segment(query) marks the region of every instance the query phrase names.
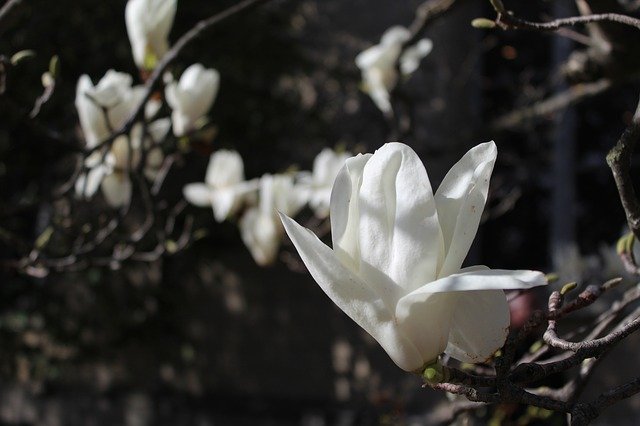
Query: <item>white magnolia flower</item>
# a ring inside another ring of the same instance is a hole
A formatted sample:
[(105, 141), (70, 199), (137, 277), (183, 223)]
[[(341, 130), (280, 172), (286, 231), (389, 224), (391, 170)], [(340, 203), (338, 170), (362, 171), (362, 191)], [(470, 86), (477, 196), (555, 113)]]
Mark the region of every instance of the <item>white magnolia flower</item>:
[(218, 72), (214, 69), (206, 69), (200, 64), (194, 64), (187, 68), (183, 73), (178, 83), (174, 82), (168, 83), (166, 87), (165, 92), (167, 102), (172, 109), (173, 132), (177, 136), (182, 136), (195, 128), (197, 122), (206, 116), (213, 103), (218, 92), (220, 77)]
[(307, 191), (308, 203), (318, 217), (325, 218), (329, 215), (329, 206), (331, 191), (335, 178), (347, 159), (351, 157), (351, 153), (347, 152), (338, 153), (329, 148), (325, 148), (318, 154), (314, 160), (313, 169), (312, 173), (305, 172), (300, 174), (300, 184), (303, 189)]
[(258, 189), (258, 181), (245, 181), (243, 160), (236, 151), (220, 150), (211, 155), (204, 183), (194, 183), (186, 185), (183, 189), (183, 194), (186, 200), (199, 207), (212, 206), (216, 221), (221, 222), (234, 215), (251, 194)]
[(259, 205), (251, 208), (244, 214), (239, 223), (242, 239), (250, 251), (257, 264), (264, 266), (271, 264), (275, 261), (284, 232), (282, 224), (278, 217), (278, 212), (292, 216), (298, 213), (305, 203), (306, 198), (294, 184), (294, 178), (290, 175), (274, 175), (266, 174), (260, 178), (259, 187)]
[(281, 216), (284, 226), (311, 274), (326, 294), (348, 315), (377, 340), (397, 365), (406, 371), (415, 371), (434, 360), (443, 352), (463, 362), (480, 362), (491, 356), (504, 343), (510, 323), (508, 305), (502, 289), (529, 288), (547, 283), (542, 273), (533, 271), (492, 270), (483, 266), (461, 268), (477, 230), (486, 200), (490, 178), (497, 152), (493, 141), (474, 147), (451, 169), (434, 195), (425, 169), (416, 153), (406, 145), (399, 143), (386, 144), (373, 154), (359, 155), (348, 160), (336, 179), (331, 198), (331, 219), (333, 250), (320, 241), (315, 235), (285, 215)]
[(386, 114), (390, 114), (392, 110), (390, 99), (390, 93), (398, 82), (397, 64), (399, 60), (400, 73), (405, 76), (412, 74), (419, 66), (421, 60), (431, 52), (433, 45), (430, 39), (421, 39), (414, 45), (409, 47), (402, 52), (402, 45), (411, 38), (409, 30), (401, 26), (395, 26), (390, 28), (383, 34), (380, 44), (372, 46), (359, 54), (355, 60), (356, 64), (361, 71), (365, 90), (371, 97), (378, 108)]
[(169, 49), (168, 37), (175, 17), (177, 6), (177, 0), (129, 0), (126, 6), (125, 13), (126, 26), (135, 62), (139, 69), (153, 69), (157, 61), (159, 61)]
[(144, 86), (132, 86), (132, 77), (127, 74), (109, 70), (95, 87), (88, 75), (82, 75), (77, 84), (75, 104), (79, 117), (81, 127), (84, 135), (87, 148), (93, 148), (110, 136), (112, 131), (120, 128), (126, 121), (132, 111), (144, 97)]

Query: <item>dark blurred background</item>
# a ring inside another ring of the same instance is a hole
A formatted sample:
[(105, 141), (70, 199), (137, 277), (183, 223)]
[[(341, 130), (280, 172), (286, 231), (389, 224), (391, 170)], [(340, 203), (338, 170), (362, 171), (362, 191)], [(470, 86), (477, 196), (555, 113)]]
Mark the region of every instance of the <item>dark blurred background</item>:
[[(270, 268), (258, 268), (241, 242), (236, 223), (215, 224), (209, 210), (189, 207), (198, 227), (208, 234), (184, 251), (151, 263), (123, 263), (119, 268), (97, 267), (33, 279), (3, 265), (0, 284), (0, 423), (31, 425), (290, 425), (433, 424), (445, 396), (420, 387), (420, 380), (398, 369), (376, 343), (335, 307), (301, 267), (292, 245), (285, 243), (278, 263)], [(486, 217), (468, 262), (498, 267), (559, 271), (564, 278), (586, 283), (606, 276), (601, 250), (609, 250), (623, 230), (624, 218), (604, 156), (624, 128), (636, 104), (639, 86), (630, 79), (639, 70), (633, 60), (617, 65), (615, 73), (606, 68), (567, 77), (559, 71), (575, 49), (584, 49), (569, 39), (548, 34), (477, 30), (469, 26), (473, 17), (494, 17), (488, 2), (461, 0), (447, 15), (430, 23), (425, 35), (434, 40), (434, 50), (398, 93), (413, 122), (404, 138), (424, 159), (434, 187), (460, 155), (476, 144), (493, 138), (500, 149)], [(322, 147), (341, 145), (353, 152), (372, 152), (394, 133), (366, 94), (359, 91), (360, 75), (352, 59), (392, 25), (410, 25), (420, 0), (278, 0), (218, 25), (184, 51), (175, 68), (176, 72), (197, 61), (221, 72), (221, 90), (209, 116), (218, 130), (213, 142), (185, 153), (182, 163), (170, 173), (167, 190), (178, 198), (183, 184), (202, 180), (210, 152), (221, 147), (237, 149), (244, 159), (248, 179), (296, 165), (307, 170)], [(31, 240), (39, 235), (50, 212), (43, 195), (70, 173), (66, 158), (79, 139), (78, 120), (73, 104), (77, 78), (86, 72), (96, 82), (109, 68), (136, 75), (124, 24), (125, 0), (36, 0), (24, 2), (0, 30), (0, 55), (31, 48), (38, 54), (7, 73), (7, 90), (0, 98), (0, 227)], [(566, 91), (571, 84), (588, 84), (603, 77), (616, 82), (611, 89), (567, 108), (497, 130), (494, 122), (503, 115)], [(199, 20), (232, 5), (232, 1), (179, 0), (172, 41)], [(576, 14), (572, 0), (512, 2), (519, 15), (538, 19)], [(54, 94), (34, 121), (25, 117), (42, 90), (40, 79), (52, 55), (59, 55), (61, 70)], [(626, 55), (638, 56), (636, 34), (615, 34)], [(614, 383), (626, 370), (608, 368), (594, 383)], [(627, 415), (638, 416), (638, 399), (623, 404), (617, 414)], [(3, 259), (11, 259), (17, 249), (3, 237), (0, 252)], [(623, 10), (617, 1), (592, 1), (603, 10)], [(619, 351), (622, 358), (638, 355), (629, 343)]]

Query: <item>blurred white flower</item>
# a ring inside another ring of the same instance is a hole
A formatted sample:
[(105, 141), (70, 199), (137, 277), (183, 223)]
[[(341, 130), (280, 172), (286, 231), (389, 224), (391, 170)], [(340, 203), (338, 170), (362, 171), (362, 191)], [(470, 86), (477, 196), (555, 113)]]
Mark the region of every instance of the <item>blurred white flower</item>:
[(234, 215), (242, 205), (258, 188), (258, 180), (245, 181), (243, 160), (237, 152), (228, 150), (219, 150), (211, 155), (205, 178), (205, 182), (188, 184), (183, 189), (183, 194), (186, 200), (199, 207), (212, 206), (216, 221), (221, 222)]
[(144, 86), (132, 86), (132, 77), (127, 74), (109, 70), (95, 87), (88, 75), (82, 75), (77, 84), (75, 103), (87, 148), (92, 148), (108, 138), (114, 130), (118, 130), (126, 121), (133, 110), (142, 100), (144, 96)]
[(175, 17), (177, 6), (177, 0), (128, 0), (125, 11), (125, 21), (135, 63), (139, 69), (152, 70), (169, 49), (168, 37)]
[(390, 93), (398, 82), (397, 62), (402, 75), (407, 76), (413, 73), (419, 66), (421, 60), (431, 52), (433, 45), (430, 39), (422, 39), (402, 52), (402, 47), (411, 37), (409, 30), (401, 26), (395, 26), (390, 28), (383, 34), (380, 44), (371, 47), (358, 54), (355, 60), (356, 64), (361, 71), (365, 90), (370, 96), (378, 108), (386, 114), (391, 114), (392, 110), (390, 99)]
[(350, 317), (376, 339), (399, 367), (408, 371), (417, 371), (435, 360), (443, 351), (462, 362), (480, 362), (491, 356), (504, 342), (510, 325), (509, 310), (503, 289), (524, 289), (547, 283), (542, 272), (493, 270), (483, 266), (460, 268), (476, 234), (487, 196), (490, 178), (497, 152), (494, 142), (477, 145), (453, 166), (434, 195), (425, 169), (416, 152), (402, 143), (388, 143), (372, 154), (360, 155), (348, 159), (335, 181), (330, 204), (333, 251), (313, 234), (285, 215), (280, 215), (286, 230), (311, 274), (326, 294)]
[(204, 118), (211, 107), (218, 92), (220, 77), (218, 72), (214, 69), (206, 69), (200, 64), (194, 64), (187, 68), (183, 73), (178, 83), (172, 81), (167, 84), (165, 92), (167, 102), (172, 109), (173, 132), (177, 137), (182, 136), (195, 128), (198, 121)]
[(142, 157), (142, 147), (147, 151), (143, 174), (150, 180), (154, 179), (164, 159), (162, 151), (158, 144), (165, 138), (170, 128), (170, 119), (161, 119), (149, 124), (147, 131), (147, 136), (143, 142), (143, 128), (141, 124), (137, 124), (133, 127), (130, 136), (120, 136), (115, 139), (107, 151), (98, 151), (91, 154), (84, 163), (88, 171), (80, 175), (75, 186), (76, 194), (85, 198), (91, 198), (100, 186), (107, 202), (111, 207), (118, 208), (127, 204), (130, 200), (132, 192), (132, 183), (130, 177), (130, 170), (138, 167)]
[(331, 191), (335, 178), (347, 159), (352, 156), (350, 152), (343, 152), (339, 153), (329, 148), (324, 148), (314, 159), (313, 169), (311, 173), (307, 172), (300, 173), (300, 184), (302, 189), (307, 192), (307, 197), (309, 205), (317, 217), (322, 218), (326, 218), (329, 214), (329, 206)]
[(239, 223), (242, 239), (245, 244), (249, 249), (256, 263), (262, 266), (270, 265), (275, 261), (282, 239), (284, 232), (282, 224), (278, 217), (278, 212), (292, 216), (298, 213), (306, 202), (306, 197), (294, 184), (293, 175), (274, 175), (266, 174), (261, 177), (259, 183), (259, 204), (246, 211)]

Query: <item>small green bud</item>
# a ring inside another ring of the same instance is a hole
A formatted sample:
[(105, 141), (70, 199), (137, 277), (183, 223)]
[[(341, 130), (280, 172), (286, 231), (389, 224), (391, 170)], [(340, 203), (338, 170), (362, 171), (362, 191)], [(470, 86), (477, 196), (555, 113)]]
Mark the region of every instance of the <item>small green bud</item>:
[(169, 254), (173, 254), (177, 252), (178, 250), (178, 246), (176, 242), (172, 240), (167, 240), (165, 244), (165, 247), (167, 251)]
[(489, 0), (493, 7), (497, 12), (502, 13), (506, 11), (506, 10), (501, 0)]
[(537, 340), (539, 341), (534, 342), (529, 349), (529, 353), (534, 353), (541, 349), (543, 345), (544, 344), (542, 340)]
[(49, 74), (50, 72), (52, 78), (55, 79), (59, 76), (60, 72), (60, 61), (58, 56), (56, 55), (55, 55), (51, 57), (49, 64)]
[(445, 367), (441, 364), (439, 358), (434, 361), (429, 363), (426, 363), (422, 370), (421, 376), (424, 378), (427, 383), (432, 384), (437, 384), (443, 382), (447, 380), (447, 372)]
[(158, 60), (157, 56), (149, 49), (147, 48), (146, 52), (145, 53), (143, 66), (144, 70), (151, 71), (157, 66)]
[(47, 227), (38, 237), (35, 242), (35, 248), (39, 250), (43, 249), (49, 242), (54, 232), (54, 231), (53, 227)]
[(633, 233), (629, 232), (621, 237), (617, 242), (616, 247), (617, 253), (619, 254), (632, 253), (635, 238)]
[(496, 25), (495, 21), (485, 18), (477, 18), (472, 20), (471, 25), (472, 27), (480, 29), (492, 29), (496, 27)]
[(573, 290), (577, 287), (577, 283), (575, 282), (572, 282), (565, 284), (562, 288), (560, 292), (561, 295), (564, 295)]
[(559, 275), (555, 273), (550, 273), (546, 275), (545, 274), (545, 278), (549, 284), (553, 283), (559, 280)]

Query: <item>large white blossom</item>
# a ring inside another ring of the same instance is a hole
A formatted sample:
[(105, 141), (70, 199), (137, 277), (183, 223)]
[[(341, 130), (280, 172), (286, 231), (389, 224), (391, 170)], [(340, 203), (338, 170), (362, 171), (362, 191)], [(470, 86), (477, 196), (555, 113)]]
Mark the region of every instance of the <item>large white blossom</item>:
[(179, 82), (169, 82), (166, 87), (165, 92), (167, 102), (172, 109), (172, 113), (173, 131), (176, 136), (182, 136), (195, 128), (198, 121), (205, 117), (212, 105), (218, 93), (220, 78), (219, 73), (214, 69), (205, 69), (203, 65), (199, 64), (194, 64), (187, 68), (182, 75)]
[(169, 48), (168, 38), (175, 17), (177, 6), (177, 0), (128, 0), (125, 11), (125, 21), (135, 63), (141, 69), (153, 69), (155, 65), (165, 54)]
[(248, 248), (257, 264), (264, 266), (272, 264), (275, 260), (284, 234), (283, 226), (278, 216), (278, 212), (292, 216), (298, 213), (306, 202), (306, 198), (300, 188), (295, 185), (293, 176), (284, 174), (273, 175), (267, 174), (261, 177), (259, 182), (258, 205), (251, 208), (243, 215), (239, 223), (242, 240)]
[(355, 60), (356, 64), (361, 71), (365, 90), (370, 96), (378, 108), (386, 114), (390, 114), (392, 110), (390, 99), (390, 93), (398, 82), (399, 77), (397, 69), (399, 64), (400, 71), (403, 76), (407, 76), (413, 73), (419, 66), (421, 60), (431, 52), (433, 45), (431, 40), (425, 38), (420, 40), (415, 44), (402, 51), (402, 47), (411, 37), (410, 31), (406, 28), (401, 26), (395, 26), (388, 29), (383, 35), (379, 44), (373, 46), (358, 54)]
[(343, 166), (347, 158), (351, 157), (351, 153), (347, 152), (337, 152), (329, 148), (325, 148), (315, 157), (312, 172), (302, 172), (300, 175), (300, 185), (307, 194), (308, 203), (318, 218), (326, 218), (329, 213), (329, 206), (331, 190), (335, 179), (339, 171)]
[(487, 359), (504, 343), (510, 324), (508, 304), (503, 289), (525, 289), (546, 283), (543, 273), (526, 270), (492, 270), (483, 266), (460, 268), (476, 234), (487, 196), (490, 178), (497, 152), (493, 141), (472, 148), (448, 173), (434, 195), (426, 171), (416, 152), (402, 143), (388, 143), (373, 153), (349, 158), (336, 179), (331, 198), (331, 222), (333, 251), (313, 234), (285, 215), (280, 215), (286, 230), (311, 274), (326, 294), (348, 315), (377, 340), (397, 365), (406, 371), (417, 371), (444, 352), (461, 361), (478, 362)]
[(186, 200), (199, 207), (212, 206), (216, 221), (221, 222), (234, 215), (242, 205), (258, 188), (257, 180), (245, 181), (243, 158), (235, 151), (225, 150), (219, 150), (211, 155), (204, 183), (194, 183), (186, 185), (182, 190)]

